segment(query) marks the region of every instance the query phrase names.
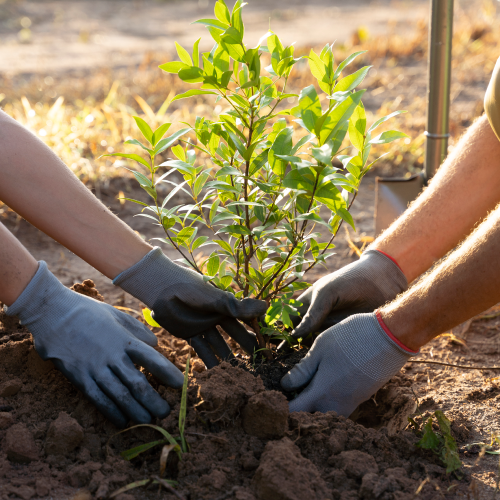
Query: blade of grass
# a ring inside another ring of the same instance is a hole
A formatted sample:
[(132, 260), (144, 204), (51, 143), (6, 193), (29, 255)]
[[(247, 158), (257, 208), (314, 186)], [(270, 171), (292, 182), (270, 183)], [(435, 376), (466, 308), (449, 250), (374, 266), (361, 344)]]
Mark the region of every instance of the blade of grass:
[(182, 449), (183, 453), (188, 451), (188, 447), (185, 438), (184, 434), (186, 417), (187, 407), (187, 392), (189, 375), (190, 357), (190, 353), (188, 353), (186, 363), (186, 367), (184, 376), (184, 380), (181, 399), (181, 403), (179, 417), (179, 429)]
[[(140, 454), (156, 446), (164, 444), (168, 441), (165, 440), (159, 440), (140, 445), (131, 449), (121, 452), (120, 455), (126, 460), (130, 460), (136, 457)], [(169, 445), (172, 446), (174, 445)]]

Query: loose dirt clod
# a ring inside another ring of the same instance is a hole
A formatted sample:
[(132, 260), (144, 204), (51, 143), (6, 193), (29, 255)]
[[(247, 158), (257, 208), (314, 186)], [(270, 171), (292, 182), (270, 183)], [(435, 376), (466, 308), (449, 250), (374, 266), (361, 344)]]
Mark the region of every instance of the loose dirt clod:
[(93, 281), (89, 279), (85, 279), (82, 283), (75, 283), (70, 289), (73, 290), (83, 295), (90, 297), (99, 301), (104, 302), (104, 298), (97, 290)]
[(83, 440), (84, 436), (84, 432), (79, 423), (65, 412), (61, 412), (56, 420), (50, 424), (47, 434), (45, 448), (46, 455), (65, 455), (75, 449)]
[(282, 394), (276, 391), (266, 391), (255, 395), (250, 398), (243, 411), (243, 426), (246, 433), (260, 438), (269, 439), (277, 439), (283, 437), (288, 427), (288, 403), (286, 397)]
[(15, 420), (11, 413), (7, 412), (0, 412), (0, 430), (6, 429), (12, 425), (15, 421)]
[(0, 397), (6, 397), (13, 396), (18, 393), (22, 386), (21, 380), (17, 378), (13, 378), (4, 382), (0, 386)]
[(206, 418), (213, 422), (228, 423), (234, 420), (247, 402), (254, 394), (262, 392), (265, 390), (261, 379), (256, 377), (240, 368), (231, 366), (229, 363), (225, 362), (219, 366), (217, 370), (209, 370), (196, 375), (196, 380), (199, 385), (199, 396), (201, 400), (198, 407)]
[(32, 434), (25, 424), (19, 423), (12, 426), (7, 430), (5, 440), (5, 449), (8, 459), (13, 462), (24, 463), (30, 462), (39, 458), (39, 453)]
[(275, 442), (269, 442), (266, 446), (261, 458), (259, 467), (256, 472), (253, 481), (255, 491), (259, 500), (315, 500), (324, 500), (332, 497), (332, 493), (316, 467), (312, 462), (301, 455), (300, 449), (288, 438)]

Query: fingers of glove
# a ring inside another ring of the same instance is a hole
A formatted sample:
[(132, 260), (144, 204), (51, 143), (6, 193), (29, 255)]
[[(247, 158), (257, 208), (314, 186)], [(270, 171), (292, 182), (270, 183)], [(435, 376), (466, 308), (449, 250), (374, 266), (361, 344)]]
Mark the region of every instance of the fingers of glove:
[(177, 388), (181, 388), (184, 380), (184, 375), (177, 367), (162, 355), (149, 346), (144, 344), (137, 344), (126, 350), (133, 363), (138, 364), (145, 368), (164, 384), (170, 387)]
[(289, 413), (302, 411), (305, 412), (310, 412), (319, 411), (318, 406), (319, 402), (318, 399), (322, 399), (322, 395), (318, 391), (316, 387), (314, 387), (314, 379), (309, 386), (305, 389), (293, 400), (289, 404)]
[(99, 376), (96, 382), (100, 389), (119, 407), (122, 412), (135, 422), (140, 423), (151, 423), (151, 416), (147, 410), (139, 404), (139, 403), (121, 381), (111, 370), (106, 368), (106, 369), (99, 373)]
[(56, 368), (64, 374), (68, 380), (81, 390), (87, 399), (96, 406), (99, 411), (119, 428), (124, 428), (127, 424), (129, 420), (112, 400), (105, 395), (92, 378), (86, 376), (84, 380), (75, 378), (71, 372), (67, 372), (59, 361), (54, 359), (53, 361)]
[(294, 366), (281, 380), (281, 386), (287, 391), (293, 391), (309, 383), (318, 369), (322, 354), (320, 349), (315, 346), (309, 352), (301, 361), (301, 362)]
[(331, 297), (322, 297), (317, 291), (312, 298), (311, 304), (307, 312), (303, 317), (298, 327), (292, 332), (292, 336), (297, 339), (301, 337), (304, 338), (311, 333), (317, 332), (328, 315), (331, 310), (333, 305), (331, 301)]
[(158, 342), (157, 338), (153, 332), (145, 325), (139, 321), (127, 314), (117, 310), (116, 312), (117, 314), (116, 316), (121, 325), (125, 328), (138, 339), (152, 347), (156, 347)]
[(258, 345), (256, 337), (253, 333), (248, 331), (242, 324), (235, 319), (228, 318), (224, 320), (219, 323), (223, 330), (244, 349), (247, 353), (251, 355), (258, 349)]
[(185, 302), (194, 308), (213, 312), (234, 318), (249, 319), (260, 316), (265, 313), (268, 307), (265, 301), (249, 298), (241, 300), (236, 299), (233, 294), (224, 291), (214, 287), (210, 287), (210, 290), (195, 285), (183, 284), (182, 296)]
[(136, 369), (132, 362), (128, 359), (116, 366), (111, 366), (112, 370), (119, 378), (128, 389), (134, 398), (151, 414), (156, 417), (163, 418), (167, 416), (170, 411), (169, 405), (151, 386), (143, 373)]
[(217, 327), (213, 327), (203, 332), (203, 337), (208, 341), (216, 355), (223, 360), (233, 359), (234, 355), (222, 336), (216, 328)]
[(208, 341), (204, 339), (202, 335), (198, 335), (191, 338), (190, 341), (191, 345), (202, 360), (208, 369), (218, 366), (219, 362)]

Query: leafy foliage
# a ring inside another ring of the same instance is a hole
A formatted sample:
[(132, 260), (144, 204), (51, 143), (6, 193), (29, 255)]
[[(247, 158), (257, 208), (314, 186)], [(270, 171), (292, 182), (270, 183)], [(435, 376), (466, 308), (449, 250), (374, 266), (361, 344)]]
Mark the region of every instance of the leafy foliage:
[[(451, 473), (461, 468), (462, 464), (458, 454), (456, 442), (451, 433), (451, 423), (441, 410), (437, 410), (428, 418), (423, 427), (422, 432), (422, 437), (416, 445), (422, 448), (428, 449), (439, 455), (442, 461), (446, 466), (446, 472)], [(433, 419), (435, 418), (440, 430), (440, 434), (433, 431)], [(415, 425), (414, 420), (411, 424)]]
[[(162, 227), (166, 236), (162, 241), (178, 250), (182, 256), (181, 262), (195, 269), (215, 286), (241, 297), (264, 298), (269, 304), (266, 331), (282, 331), (292, 326), (291, 316), (299, 314), (292, 294), (309, 286), (303, 275), (317, 264), (323, 265), (332, 254), (333, 240), (343, 221), (355, 228), (353, 218), (349, 212), (363, 177), (374, 163), (367, 163), (373, 145), (385, 144), (406, 136), (402, 132), (386, 131), (374, 137), (375, 128), (399, 112), (380, 119), (368, 128), (365, 110), (361, 100), (365, 90), (356, 90), (371, 67), (364, 67), (351, 74), (346, 74), (347, 65), (364, 52), (354, 53), (336, 66), (331, 45), (326, 45), (319, 55), (312, 50), (306, 59), (323, 95), (319, 95), (314, 84), (304, 88), (299, 95), (287, 93), (287, 82), (294, 66), (301, 58), (294, 58), (294, 45), (285, 47), (273, 31), (266, 32), (255, 49), (244, 45), (243, 2), (238, 0), (230, 12), (224, 0), (215, 3), (215, 18), (195, 21), (206, 26), (215, 43), (211, 51), (199, 54), (199, 39), (190, 52), (176, 43), (179, 60), (160, 65), (164, 71), (177, 74), (184, 82), (202, 85), (177, 96), (174, 100), (200, 95), (215, 95), (215, 102), (223, 101), (227, 106), (216, 122), (198, 116), (193, 124), (163, 139), (171, 124), (165, 123), (153, 131), (140, 117), (135, 120), (147, 144), (134, 140), (126, 141), (139, 147), (148, 154), (147, 162), (142, 156), (118, 153), (114, 155), (137, 161), (146, 172), (133, 171), (134, 176), (153, 201), (149, 204), (129, 199), (143, 207), (141, 215), (151, 218)], [(167, 206), (181, 190), (188, 195), (192, 202), (171, 207)], [(208, 244), (214, 248), (208, 257), (199, 263), (194, 253)], [(170, 147), (174, 157), (156, 166), (155, 157)], [(160, 183), (169, 183), (174, 187), (161, 202), (157, 188)], [(289, 99), (298, 97), (298, 104), (290, 109), (282, 105)], [(213, 238), (197, 234), (203, 225), (212, 232)], [(317, 226), (326, 227), (329, 236), (323, 242)], [(319, 213), (323, 207), (331, 214), (325, 220)], [(183, 177), (183, 182), (175, 182), (173, 172)], [(343, 168), (333, 166), (332, 161), (336, 158)], [(262, 60), (271, 63), (262, 69)]]

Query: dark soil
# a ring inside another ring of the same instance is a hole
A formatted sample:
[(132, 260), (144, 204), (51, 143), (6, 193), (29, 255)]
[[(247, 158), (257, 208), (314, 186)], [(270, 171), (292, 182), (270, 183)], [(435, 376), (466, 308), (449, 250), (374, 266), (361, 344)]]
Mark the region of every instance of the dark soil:
[[(289, 413), (287, 399), (279, 390), (279, 379), (303, 356), (304, 351), (279, 358), (272, 364), (244, 362), (245, 369), (225, 363), (207, 372), (188, 344), (158, 330), (159, 350), (183, 370), (189, 351), (193, 356), (193, 376), (189, 383), (186, 435), (190, 448), (180, 462), (170, 461), (165, 477), (178, 481), (177, 491), (186, 499), (197, 500), (235, 499), (239, 500), (368, 499), (410, 499), (424, 482), (418, 498), (433, 499), (439, 490), (443, 498), (458, 498), (467, 492), (469, 476), (466, 472), (461, 481), (447, 474), (437, 456), (414, 447), (419, 437), (404, 429), (407, 416), (415, 410), (415, 401), (409, 389), (410, 379), (404, 372), (394, 378), (377, 394), (376, 411), (372, 400), (358, 410), (355, 421), (330, 412), (325, 414)], [(0, 498), (102, 499), (129, 483), (158, 474), (160, 448), (156, 447), (129, 462), (120, 457), (120, 452), (160, 438), (159, 432), (142, 427), (113, 437), (118, 430), (99, 413), (54, 367), (50, 361), (43, 362), (35, 351), (30, 334), (17, 323), (2, 314), (0, 320), (3, 335), (0, 347)], [(155, 422), (173, 435), (177, 436), (181, 392), (162, 386), (148, 374), (151, 383), (170, 404), (172, 411), (168, 418)], [(116, 497), (122, 500), (157, 498), (158, 486), (131, 490)], [(86, 281), (74, 289), (94, 294), (98, 293), (91, 282)], [(173, 494), (163, 491), (159, 498), (174, 498)]]

